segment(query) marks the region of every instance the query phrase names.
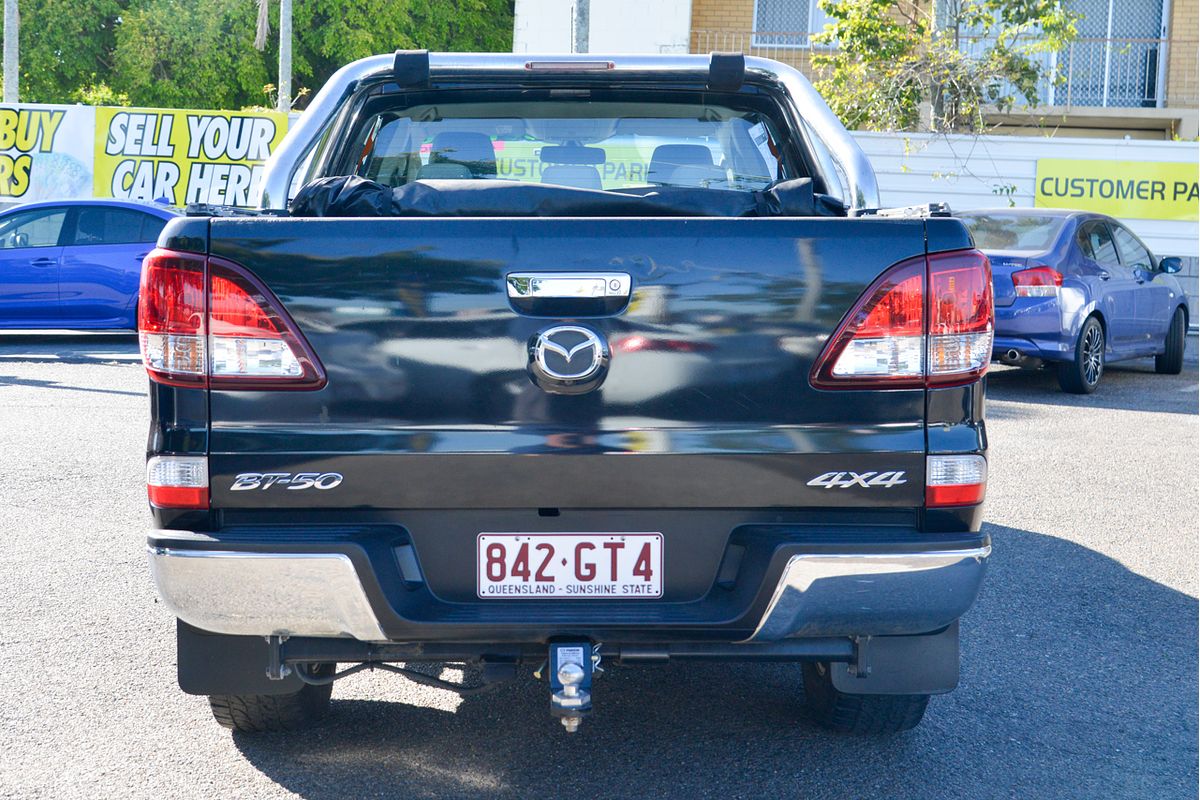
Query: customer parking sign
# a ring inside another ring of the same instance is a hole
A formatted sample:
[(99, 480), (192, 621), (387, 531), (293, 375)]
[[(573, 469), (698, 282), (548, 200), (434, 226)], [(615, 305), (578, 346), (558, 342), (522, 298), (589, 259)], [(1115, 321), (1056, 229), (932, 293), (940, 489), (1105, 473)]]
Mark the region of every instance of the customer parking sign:
[(1047, 208), (1067, 208), (1098, 212), (1118, 218), (1194, 221), (1200, 218), (1200, 188), (1195, 163), (1054, 159), (1038, 159), (1035, 189), (1035, 206)]

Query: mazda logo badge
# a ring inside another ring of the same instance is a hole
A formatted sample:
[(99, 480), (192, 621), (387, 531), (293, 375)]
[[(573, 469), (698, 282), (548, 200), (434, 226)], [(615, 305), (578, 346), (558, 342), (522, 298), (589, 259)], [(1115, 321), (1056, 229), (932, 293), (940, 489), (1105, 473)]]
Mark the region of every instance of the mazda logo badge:
[(530, 341), (529, 354), (529, 369), (534, 382), (544, 390), (555, 393), (572, 394), (589, 391), (597, 387), (602, 382), (610, 356), (606, 342), (600, 335), (588, 328), (574, 325), (561, 325), (548, 328), (536, 334)]

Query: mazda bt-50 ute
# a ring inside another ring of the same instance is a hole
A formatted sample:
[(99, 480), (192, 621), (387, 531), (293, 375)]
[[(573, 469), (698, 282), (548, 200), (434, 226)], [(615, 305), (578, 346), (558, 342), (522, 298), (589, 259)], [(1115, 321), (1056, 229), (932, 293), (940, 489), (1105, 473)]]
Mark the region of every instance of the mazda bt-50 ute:
[[(646, 57), (396, 54), (355, 61), (334, 75), (270, 159), (255, 212), (204, 208), (170, 222), (143, 266), (139, 313), (140, 343), (153, 388), (146, 483), (156, 529), (149, 536), (149, 563), (163, 601), (178, 619), (178, 678), (184, 692), (208, 696), (218, 722), (241, 731), (293, 728), (319, 717), (338, 678), (371, 667), (468, 694), (516, 677), (545, 681), (550, 708), (569, 732), (604, 701), (603, 669), (676, 660), (797, 662), (796, 705), (832, 729), (888, 733), (917, 725), (930, 697), (956, 687), (960, 618), (976, 598), (991, 545), (979, 528), (987, 474), (983, 379), (993, 345), (990, 267), (959, 220), (927, 210), (880, 211), (874, 174), (862, 153), (803, 76), (782, 63), (735, 55)], [(421, 661), (470, 665), (467, 682), (443, 681)]]

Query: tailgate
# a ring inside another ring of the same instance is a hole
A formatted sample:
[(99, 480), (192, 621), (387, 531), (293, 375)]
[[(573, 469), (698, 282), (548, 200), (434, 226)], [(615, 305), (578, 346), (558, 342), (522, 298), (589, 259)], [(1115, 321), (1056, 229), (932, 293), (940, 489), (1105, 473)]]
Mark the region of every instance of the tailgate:
[[(861, 505), (916, 507), (923, 501), (925, 390), (820, 391), (808, 379), (818, 353), (865, 288), (890, 264), (925, 253), (925, 228), (922, 220), (818, 219), (212, 219), (210, 253), (244, 265), (279, 297), (324, 366), (329, 381), (320, 391), (211, 391), (211, 499), (216, 508), (750, 508)], [(560, 298), (512, 299), (509, 277), (521, 275), (629, 279), (603, 301)], [(589, 331), (608, 352), (599, 387), (551, 386), (535, 383), (538, 335), (550, 333), (545, 365), (567, 374), (592, 356)], [(230, 491), (238, 474), (340, 473), (336, 489)], [(872, 491), (809, 484), (827, 472), (905, 471), (909, 481)]]

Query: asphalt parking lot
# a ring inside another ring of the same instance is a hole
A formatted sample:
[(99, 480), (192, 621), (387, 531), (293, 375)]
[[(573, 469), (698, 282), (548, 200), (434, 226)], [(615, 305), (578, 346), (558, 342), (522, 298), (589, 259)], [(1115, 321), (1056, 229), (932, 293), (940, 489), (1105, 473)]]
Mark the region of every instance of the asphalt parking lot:
[(132, 337), (37, 337), (0, 335), (0, 655), (0, 796), (16, 798), (128, 798), (583, 797), (1026, 798), (1197, 797), (1197, 622), (1198, 404), (1195, 336), (1183, 376), (1157, 376), (1149, 361), (1111, 368), (1094, 397), (1064, 396), (1051, 375), (997, 367), (989, 380), (990, 481), (987, 519), (995, 550), (983, 594), (963, 625), (963, 675), (958, 691), (933, 701), (923, 726), (908, 734), (878, 740), (832, 736), (799, 719), (799, 668), (786, 665), (697, 665), (610, 671), (596, 687), (597, 714), (572, 738), (548, 715), (545, 689), (530, 679), (467, 700), (385, 675), (364, 673), (337, 684), (330, 722), (305, 735), (233, 736), (213, 723), (203, 698), (184, 696), (175, 687), (173, 621), (156, 600), (145, 563), (143, 457), (147, 412), (145, 382)]

